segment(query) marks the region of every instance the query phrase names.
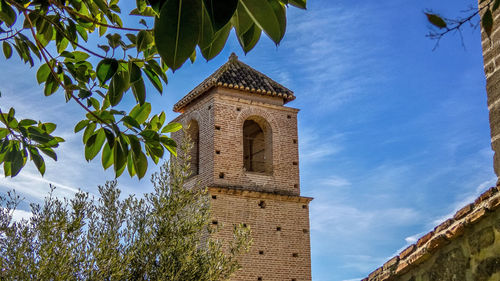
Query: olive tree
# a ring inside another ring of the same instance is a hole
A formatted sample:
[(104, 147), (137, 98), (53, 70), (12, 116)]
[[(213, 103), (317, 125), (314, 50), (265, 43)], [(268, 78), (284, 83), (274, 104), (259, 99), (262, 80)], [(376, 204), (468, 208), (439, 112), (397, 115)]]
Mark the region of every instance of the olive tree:
[(20, 199), (12, 193), (0, 198), (0, 280), (200, 280), (215, 281), (228, 279), (233, 272), (239, 268), (237, 257), (249, 249), (251, 241), (249, 237), (250, 231), (248, 227), (234, 226), (234, 239), (230, 241), (221, 241), (214, 238), (214, 234), (217, 230), (209, 222), (210, 217), (208, 196), (202, 188), (184, 189), (184, 181), (189, 172), (189, 167), (177, 164), (178, 160), (162, 166), (159, 172), (155, 173), (152, 178), (154, 191), (139, 198), (132, 196), (122, 200), (115, 180), (99, 187), (99, 197), (95, 199), (87, 193), (77, 192), (72, 199), (59, 199), (50, 193), (42, 206), (32, 205), (32, 217), (14, 222), (12, 215)]

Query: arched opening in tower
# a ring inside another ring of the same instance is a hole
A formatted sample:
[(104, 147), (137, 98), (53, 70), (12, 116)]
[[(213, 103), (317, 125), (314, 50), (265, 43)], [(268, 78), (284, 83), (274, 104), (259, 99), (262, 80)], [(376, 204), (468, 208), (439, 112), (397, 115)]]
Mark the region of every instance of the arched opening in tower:
[(270, 144), (270, 139), (266, 138), (266, 133), (258, 123), (253, 120), (245, 120), (243, 127), (243, 153), (244, 167), (245, 171), (252, 172), (267, 173), (271, 172), (271, 163), (269, 163), (271, 159), (269, 155), (271, 151)]
[(192, 120), (189, 124), (188, 130), (187, 130), (192, 147), (189, 153), (190, 157), (190, 169), (191, 173), (190, 176), (194, 176), (199, 174), (199, 149), (199, 128), (198, 123), (196, 120)]

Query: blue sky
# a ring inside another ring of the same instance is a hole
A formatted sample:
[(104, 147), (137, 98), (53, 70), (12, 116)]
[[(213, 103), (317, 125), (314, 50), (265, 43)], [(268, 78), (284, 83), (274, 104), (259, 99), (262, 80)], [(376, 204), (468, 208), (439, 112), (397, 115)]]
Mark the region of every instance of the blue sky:
[[(420, 1), (395, 0), (377, 1), (309, 1), (307, 11), (289, 9), (288, 32), (278, 48), (264, 36), (255, 49), (245, 56), (232, 35), (221, 55), (208, 63), (200, 57), (194, 64), (186, 64), (174, 74), (169, 72), (169, 83), (162, 97), (151, 88), (147, 89), (155, 112), (165, 110), (169, 120), (176, 116), (171, 110), (173, 104), (225, 62), (232, 51), (236, 52), (241, 60), (293, 90), (298, 98), (288, 106), (299, 108), (299, 140), (302, 195), (315, 197), (310, 207), (313, 280), (359, 280), (416, 239), (495, 183), (496, 179), (493, 172), (484, 76), (478, 29), (464, 29), (464, 47), (457, 34), (444, 38), (434, 52), (434, 42), (425, 37), (428, 27), (423, 11), (428, 8), (450, 16), (457, 15), (478, 2), (472, 0)], [(96, 194), (98, 185), (113, 178), (113, 174), (102, 170), (99, 161), (84, 162), (81, 136), (71, 133), (75, 118), (81, 118), (85, 115), (75, 104), (65, 104), (61, 94), (45, 98), (35, 79), (35, 69), (31, 69), (15, 60), (6, 61), (0, 58), (0, 105), (3, 111), (14, 105), (19, 115), (59, 123), (57, 133), (68, 140), (61, 148), (59, 162), (48, 162), (48, 171), (42, 179), (30, 163), (15, 179), (0, 178), (0, 193), (14, 188), (26, 198), (21, 208), (28, 211), (27, 203), (41, 200), (48, 190), (48, 183), (56, 184), (59, 196), (70, 196), (79, 188)], [(129, 179), (126, 175), (118, 179), (125, 193), (142, 193), (151, 190), (148, 180)]]

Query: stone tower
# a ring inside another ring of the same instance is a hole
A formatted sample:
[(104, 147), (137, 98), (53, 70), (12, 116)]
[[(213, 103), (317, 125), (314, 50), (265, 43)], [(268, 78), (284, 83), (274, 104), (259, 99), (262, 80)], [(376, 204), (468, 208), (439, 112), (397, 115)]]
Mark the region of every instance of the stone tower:
[[(298, 156), (297, 123), (298, 109), (283, 106), (288, 102), (295, 99), (293, 92), (252, 68), (238, 60), (237, 56), (233, 53), (227, 62), (174, 105), (174, 111), (181, 113), (174, 121), (189, 127), (188, 131), (194, 144), (191, 154), (191, 167), (193, 175), (188, 181), (188, 185), (198, 182), (210, 189), (213, 223), (220, 226), (221, 230), (217, 235), (228, 240), (232, 239), (233, 225), (243, 223), (251, 228), (253, 243), (250, 252), (241, 259), (242, 269), (236, 273), (232, 280), (264, 280), (287, 281), (311, 280), (309, 220), (309, 202), (313, 199), (300, 196)], [(181, 132), (173, 136), (177, 141), (181, 138)]]

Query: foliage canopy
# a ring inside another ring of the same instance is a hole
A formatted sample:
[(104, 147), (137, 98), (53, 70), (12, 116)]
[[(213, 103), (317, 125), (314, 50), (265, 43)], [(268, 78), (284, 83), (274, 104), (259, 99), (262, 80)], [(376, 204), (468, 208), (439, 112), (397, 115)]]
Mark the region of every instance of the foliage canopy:
[[(244, 53), (250, 51), (259, 41), (262, 31), (278, 45), (286, 31), (286, 6), (291, 5), (305, 10), (307, 0), (136, 0), (136, 6), (124, 22), (129, 24), (134, 17), (139, 22), (133, 27), (124, 27), (121, 15), (122, 8), (116, 0), (0, 0), (0, 39), (5, 57), (11, 59), (14, 50), (23, 61), (33, 67), (37, 58), (41, 63), (35, 76), (39, 84), (44, 84), (43, 94), (49, 97), (60, 90), (68, 101), (75, 101), (86, 113), (85, 118), (75, 124), (75, 133), (83, 131), (82, 140), (85, 147), (85, 160), (90, 161), (100, 153), (103, 169), (113, 166), (117, 178), (126, 168), (130, 176), (141, 178), (145, 175), (149, 158), (156, 163), (163, 157), (165, 150), (176, 155), (176, 143), (165, 134), (181, 129), (180, 124), (165, 124), (165, 112), (151, 116), (151, 105), (147, 102), (146, 87), (147, 80), (161, 94), (167, 81), (166, 69), (178, 70), (189, 58), (192, 62), (196, 59), (196, 46), (205, 59), (210, 60), (221, 52), (233, 27)], [(3, 163), (5, 176), (16, 176), (24, 166), (28, 159), (34, 162), (42, 176), (46, 169), (43, 154), (57, 161), (56, 149), (64, 139), (53, 135), (57, 124), (40, 122), (30, 119), (17, 120), (14, 108), (0, 112), (0, 164)], [(130, 91), (137, 103), (129, 110), (123, 110), (122, 98)], [(89, 35), (95, 32), (99, 34), (97, 49), (93, 49)]]
[(140, 199), (132, 196), (120, 201), (120, 191), (116, 186), (116, 180), (99, 187), (100, 196), (97, 201), (90, 197), (88, 193), (79, 192), (70, 200), (61, 200), (50, 194), (42, 206), (32, 204), (32, 216), (29, 220), (13, 221), (12, 216), (19, 199), (11, 194), (10, 198), (0, 196), (0, 279), (5, 280), (203, 280), (213, 281), (227, 280), (232, 273), (240, 267), (236, 258), (250, 247), (249, 228), (241, 226), (234, 226), (234, 241), (218, 241), (210, 235), (217, 231), (208, 222), (210, 217), (207, 193), (199, 188), (190, 190), (183, 188), (183, 183), (189, 169), (185, 167), (181, 168), (175, 164), (163, 165), (160, 172), (153, 175), (154, 191)]

